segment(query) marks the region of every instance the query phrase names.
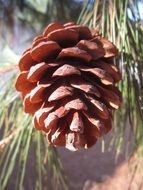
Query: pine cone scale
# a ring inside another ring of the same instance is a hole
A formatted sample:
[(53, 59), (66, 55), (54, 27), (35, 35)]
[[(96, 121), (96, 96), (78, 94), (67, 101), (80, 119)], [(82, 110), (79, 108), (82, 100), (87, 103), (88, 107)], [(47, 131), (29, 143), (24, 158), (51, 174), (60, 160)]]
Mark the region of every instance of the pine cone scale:
[(30, 51), (30, 52), (32, 59), (38, 62), (40, 62), (44, 60), (49, 57), (50, 58), (57, 56), (61, 50), (60, 46), (55, 42), (51, 41), (46, 41), (48, 42), (41, 42), (33, 48)]
[(20, 60), (19, 65), (20, 71), (29, 71), (29, 70), (31, 67), (32, 66), (36, 64), (36, 63), (32, 58), (30, 53), (30, 49), (28, 49), (22, 56)]
[(77, 47), (72, 47), (74, 48), (69, 48), (61, 49), (63, 50), (59, 53), (58, 57), (59, 59), (63, 58), (61, 59), (69, 57), (70, 58), (78, 58), (82, 60), (87, 62), (91, 61), (92, 57), (85, 51), (80, 49)]
[(66, 64), (63, 65), (56, 70), (53, 74), (52, 77), (59, 76), (63, 77), (61, 76), (65, 77), (63, 76), (77, 75), (81, 75), (81, 73), (79, 69), (73, 66)]
[(47, 35), (48, 39), (56, 42), (62, 46), (62, 47), (66, 46), (66, 44), (75, 45), (78, 41), (78, 33), (73, 30), (61, 29), (59, 29), (51, 32)]
[(62, 24), (58, 23), (52, 23), (48, 25), (45, 29), (43, 33), (43, 36), (47, 36), (48, 34), (52, 32), (60, 29), (64, 29), (64, 26)]

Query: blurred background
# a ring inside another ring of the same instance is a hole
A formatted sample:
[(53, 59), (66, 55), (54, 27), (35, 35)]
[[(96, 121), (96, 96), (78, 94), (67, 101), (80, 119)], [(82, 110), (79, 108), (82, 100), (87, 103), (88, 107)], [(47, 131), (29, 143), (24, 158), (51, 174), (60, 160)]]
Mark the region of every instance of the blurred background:
[[(118, 0), (0, 0), (0, 190), (64, 190), (68, 189), (75, 190), (136, 190), (143, 190), (143, 171), (142, 167), (143, 161), (142, 154), (143, 156), (143, 1), (139, 0), (126, 0), (122, 1)], [(113, 128), (111, 132), (100, 140), (94, 147), (88, 150), (81, 150), (78, 152), (71, 152), (62, 148), (56, 148), (48, 146), (43, 135), (34, 129), (30, 117), (24, 113), (21, 101), (19, 95), (16, 91), (14, 85), (18, 70), (17, 64), (23, 51), (30, 46), (33, 38), (41, 33), (46, 26), (52, 22), (57, 22), (64, 23), (72, 21), (92, 27), (97, 27), (103, 35), (116, 44), (120, 53), (116, 63), (122, 72), (122, 80), (119, 85), (119, 89), (122, 91), (123, 99), (123, 104), (120, 109), (114, 115)]]

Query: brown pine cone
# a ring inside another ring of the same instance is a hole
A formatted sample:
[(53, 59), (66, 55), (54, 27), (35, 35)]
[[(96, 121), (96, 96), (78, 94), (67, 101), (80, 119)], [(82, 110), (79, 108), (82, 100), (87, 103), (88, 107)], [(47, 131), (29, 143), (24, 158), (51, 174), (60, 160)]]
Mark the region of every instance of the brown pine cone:
[(80, 148), (88, 148), (95, 144), (98, 138), (108, 132), (111, 128), (112, 110), (117, 109), (121, 103), (121, 95), (115, 84), (121, 79), (121, 75), (117, 67), (113, 63), (113, 59), (118, 53), (116, 46), (105, 38), (100, 35), (97, 30), (89, 30), (89, 28), (85, 26), (75, 24), (71, 22), (65, 24), (53, 23), (47, 26), (42, 35), (39, 36), (34, 39), (31, 47), (24, 52), (19, 63), (19, 67), (21, 72), (16, 83), (16, 89), (22, 93), (24, 108), (25, 112), (34, 115), (34, 124), (37, 129), (45, 132), (49, 143), (58, 146), (64, 146), (71, 150), (77, 150)]

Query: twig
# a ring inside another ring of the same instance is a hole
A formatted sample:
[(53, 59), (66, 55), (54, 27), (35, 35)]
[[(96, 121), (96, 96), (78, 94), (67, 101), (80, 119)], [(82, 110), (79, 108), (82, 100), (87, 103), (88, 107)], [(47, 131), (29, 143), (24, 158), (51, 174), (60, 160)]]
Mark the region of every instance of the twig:
[(15, 65), (11, 65), (3, 68), (0, 68), (0, 75), (4, 74), (5, 73), (13, 70), (18, 69), (18, 65), (17, 64), (13, 64)]
[(18, 129), (13, 132), (11, 134), (0, 141), (0, 151), (4, 149), (8, 144), (10, 144), (11, 141), (15, 136), (21, 129)]

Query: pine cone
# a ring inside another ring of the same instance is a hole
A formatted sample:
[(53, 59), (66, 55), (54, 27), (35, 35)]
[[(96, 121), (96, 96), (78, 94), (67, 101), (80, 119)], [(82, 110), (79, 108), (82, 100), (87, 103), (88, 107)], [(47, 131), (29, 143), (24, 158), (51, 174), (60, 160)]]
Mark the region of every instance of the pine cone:
[(121, 75), (117, 67), (113, 63), (113, 58), (119, 53), (115, 45), (99, 34), (97, 30), (89, 30), (88, 27), (71, 23), (67, 23), (63, 25), (58, 23), (52, 23), (44, 30), (43, 34), (34, 39), (31, 47), (24, 52), (19, 63), (19, 67), (21, 72), (16, 83), (16, 89), (22, 93), (24, 108), (25, 112), (33, 115), (34, 124), (37, 129), (45, 132), (49, 143), (58, 146), (64, 146), (71, 150), (77, 150), (80, 148), (88, 148), (95, 144), (98, 138), (106, 133), (111, 129), (112, 111), (120, 106), (121, 102), (121, 95), (115, 84), (121, 79)]

